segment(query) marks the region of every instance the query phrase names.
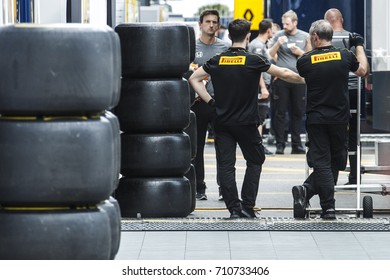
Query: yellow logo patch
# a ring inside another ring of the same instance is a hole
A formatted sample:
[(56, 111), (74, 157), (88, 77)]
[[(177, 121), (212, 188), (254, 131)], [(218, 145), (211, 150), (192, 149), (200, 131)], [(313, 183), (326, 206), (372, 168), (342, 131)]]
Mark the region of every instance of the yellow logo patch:
[(221, 56), (219, 61), (219, 65), (245, 65), (246, 57), (244, 56)]
[(341, 60), (341, 56), (340, 52), (331, 52), (329, 53), (323, 54), (319, 54), (311, 56), (311, 60), (312, 64), (324, 62), (337, 60)]

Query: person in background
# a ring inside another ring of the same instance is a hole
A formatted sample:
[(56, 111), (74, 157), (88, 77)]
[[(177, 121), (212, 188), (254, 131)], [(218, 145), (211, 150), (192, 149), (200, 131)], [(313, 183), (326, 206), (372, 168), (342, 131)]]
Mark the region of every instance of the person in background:
[[(273, 24), (271, 20), (267, 19), (263, 19), (259, 24), (259, 32), (258, 36), (249, 43), (248, 47), (248, 51), (254, 53), (259, 54), (263, 56), (268, 58), (267, 48), (268, 49), (267, 43), (272, 37), (272, 26)], [(267, 116), (269, 112), (269, 96), (271, 89), (271, 76), (267, 73), (263, 73), (262, 76), (265, 84), (265, 88), (261, 88), (258, 99), (258, 108), (259, 114), (260, 124), (258, 128), (261, 136), (263, 135), (263, 125)], [(264, 151), (266, 155), (272, 155), (274, 154), (265, 147), (264, 146)]]
[[(305, 150), (302, 145), (300, 135), (304, 113), (306, 86), (303, 84), (293, 84), (279, 79), (275, 79), (273, 97), (275, 114), (274, 116), (273, 127), (276, 143), (276, 154), (284, 154), (284, 150), (286, 145), (285, 133), (286, 113), (290, 114), (290, 123), (292, 154), (304, 154)], [(307, 51), (311, 49), (309, 39), (308, 33), (297, 28), (298, 18), (294, 11), (290, 10), (282, 15), (283, 30), (277, 32), (273, 38), (273, 43), (269, 51), (270, 56), (275, 59), (276, 66), (285, 67), (297, 73), (296, 65), (297, 59)]]
[[(249, 43), (251, 23), (244, 19), (236, 19), (230, 23), (228, 27), (230, 39), (232, 40), (232, 47), (225, 51), (213, 57), (190, 76), (189, 82), (205, 103), (216, 112), (215, 127), (215, 144), (217, 155), (217, 165), (221, 188), (223, 197), (231, 218), (256, 218), (254, 208), (258, 191), (261, 171), (265, 158), (262, 139), (257, 128), (259, 124), (257, 102), (262, 71), (292, 82), (303, 83), (304, 81), (297, 73), (285, 68), (280, 68), (272, 64), (263, 56), (251, 53), (246, 50)], [(235, 169), (237, 143), (240, 147), (247, 166), (241, 190), (241, 200), (238, 196)], [(213, 81), (214, 89), (214, 99), (209, 93), (203, 82), (204, 78), (210, 76)]]
[[(199, 67), (216, 54), (228, 49), (230, 45), (215, 36), (220, 27), (220, 17), (217, 10), (206, 10), (201, 13), (199, 20), (200, 36), (196, 41), (195, 59), (192, 64), (195, 71)], [(205, 179), (204, 162), (204, 148), (209, 124), (213, 124), (215, 116), (215, 113), (198, 95), (191, 109), (196, 114), (197, 131), (197, 153), (194, 162), (196, 177), (196, 198), (199, 200), (207, 200)], [(211, 81), (207, 75), (203, 81), (212, 96), (214, 93), (213, 86)]]
[[(357, 140), (357, 114), (355, 113), (357, 108), (357, 100), (359, 92), (358, 91), (358, 77), (352, 73), (350, 73), (349, 78), (349, 94), (350, 108), (355, 111), (350, 114), (348, 141), (348, 149), (350, 153), (349, 158), (350, 168), (350, 172), (348, 176), (348, 180), (347, 184), (357, 184)], [(347, 40), (343, 39), (339, 39), (336, 37), (348, 37), (351, 32), (344, 30), (343, 23), (343, 17), (341, 13), (338, 9), (330, 8), (324, 15), (324, 19), (328, 21), (331, 25), (334, 31), (333, 36), (332, 45), (341, 48), (349, 48)], [(351, 48), (351, 51), (356, 52), (355, 48)]]
[(305, 210), (310, 199), (315, 195), (319, 195), (322, 210), (321, 219), (336, 219), (335, 210), (334, 187), (337, 181), (339, 171), (345, 169), (347, 161), (347, 150), (346, 143), (348, 135), (348, 125), (350, 112), (348, 87), (349, 71), (361, 77), (367, 76), (368, 68), (367, 60), (363, 46), (364, 40), (359, 34), (350, 34), (349, 43), (356, 48), (356, 55), (345, 48), (335, 48), (332, 44), (333, 28), (327, 20), (319, 20), (312, 23), (309, 33), (311, 42), (314, 49), (300, 57), (297, 62), (297, 69), (300, 75), (305, 78), (307, 86), (306, 125), (308, 140), (306, 144), (308, 148), (307, 157), (308, 166), (314, 170), (302, 185), (293, 187), (292, 192), (294, 203), (294, 218), (305, 218)]

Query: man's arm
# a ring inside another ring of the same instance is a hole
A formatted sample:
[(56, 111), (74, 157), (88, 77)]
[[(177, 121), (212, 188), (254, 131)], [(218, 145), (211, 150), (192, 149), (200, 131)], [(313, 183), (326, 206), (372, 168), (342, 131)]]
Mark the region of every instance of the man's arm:
[(305, 82), (304, 78), (303, 78), (296, 73), (289, 69), (276, 66), (277, 65), (271, 65), (267, 72), (273, 76), (275, 76), (284, 80), (291, 83), (305, 83)]
[(268, 49), (268, 54), (269, 54), (271, 58), (275, 59), (278, 51), (282, 44), (286, 42), (287, 38), (286, 36), (282, 36), (278, 38), (278, 39), (271, 48)]
[(356, 56), (359, 63), (359, 68), (353, 73), (357, 75), (357, 76), (364, 77), (367, 75), (369, 71), (369, 67), (368, 63), (363, 46), (357, 46), (356, 49)]
[(200, 67), (190, 76), (188, 80), (192, 87), (205, 102), (208, 103), (212, 98), (209, 93), (208, 93), (204, 84), (203, 81), (207, 76), (208, 78), (208, 73), (204, 71), (203, 67)]
[(269, 96), (269, 92), (264, 81), (263, 76), (262, 74), (260, 77), (260, 83), (259, 81), (261, 95), (260, 98), (261, 99), (267, 99)]

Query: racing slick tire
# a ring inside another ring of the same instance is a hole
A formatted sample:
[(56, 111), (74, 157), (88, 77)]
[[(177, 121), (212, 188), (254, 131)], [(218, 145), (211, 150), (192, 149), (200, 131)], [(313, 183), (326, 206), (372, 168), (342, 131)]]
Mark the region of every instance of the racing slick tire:
[(121, 162), (121, 174), (130, 177), (158, 177), (183, 176), (189, 170), (191, 162), (191, 146), (189, 136), (184, 133), (166, 134), (133, 134), (121, 133), (121, 147), (122, 151)]
[(0, 205), (24, 206), (45, 205), (76, 205), (95, 204), (108, 198), (115, 188), (119, 176), (118, 169), (120, 162), (118, 155), (120, 142), (114, 139), (119, 132), (106, 117), (101, 116), (94, 119), (74, 119), (54, 118), (46, 120), (23, 120), (0, 117), (0, 163), (1, 168), (0, 177)]
[[(190, 102), (190, 106), (192, 106), (194, 104), (195, 100), (195, 95), (196, 95), (195, 91), (191, 85), (189, 83), (189, 88)], [(193, 70), (191, 70), (187, 71), (187, 72), (183, 74), (183, 78), (187, 80), (188, 80), (191, 75), (193, 74)]]
[(117, 200), (112, 197), (108, 198), (110, 199), (104, 201), (99, 204), (99, 207), (104, 210), (107, 214), (110, 222), (111, 230), (111, 244), (110, 259), (113, 260), (118, 252), (120, 244), (121, 230), (121, 217), (120, 208), (118, 203)]
[(16, 210), (0, 210), (1, 237), (2, 243), (0, 247), (0, 259), (5, 260), (107, 260), (110, 258), (111, 242), (111, 237), (110, 222), (107, 213), (98, 208), (93, 209), (73, 210)]
[(0, 27), (0, 74), (1, 78), (0, 103), (0, 114), (18, 116), (55, 115), (66, 115), (98, 113), (106, 109), (111, 109), (118, 103), (120, 95), (121, 62), (120, 43), (118, 35), (109, 27), (100, 27), (81, 24), (53, 24), (41, 25), (19, 24), (17, 25), (7, 25)]
[(191, 189), (191, 202), (190, 213), (191, 213), (195, 210), (196, 204), (196, 180), (195, 167), (192, 163), (191, 166), (189, 170), (184, 176), (185, 177), (189, 180)]
[(141, 216), (142, 218), (161, 217), (186, 217), (189, 213), (190, 209), (191, 197), (190, 183), (188, 179), (184, 177), (178, 177), (172, 178), (168, 177), (164, 178), (136, 178), (122, 177), (120, 180), (119, 185), (115, 193), (115, 198), (117, 199), (120, 206), (122, 217), (137, 217)]
[(190, 122), (188, 126), (184, 129), (184, 132), (189, 136), (191, 143), (191, 157), (193, 160), (196, 156), (197, 152), (197, 133), (196, 120), (196, 116), (194, 112), (192, 111), (190, 111)]
[(189, 118), (188, 114), (190, 110), (189, 91), (189, 87), (188, 82), (184, 79), (168, 79), (164, 80), (158, 79), (129, 79), (123, 78), (122, 82), (121, 97), (118, 105), (113, 111), (119, 119), (121, 130), (125, 132), (136, 133), (146, 133), (175, 132), (182, 131), (189, 123)]
[(190, 38), (190, 32), (188, 27), (184, 24), (160, 23), (127, 23), (116, 25), (115, 30), (119, 36), (121, 44), (122, 64), (122, 76), (130, 78), (179, 78), (187, 71), (191, 61)]

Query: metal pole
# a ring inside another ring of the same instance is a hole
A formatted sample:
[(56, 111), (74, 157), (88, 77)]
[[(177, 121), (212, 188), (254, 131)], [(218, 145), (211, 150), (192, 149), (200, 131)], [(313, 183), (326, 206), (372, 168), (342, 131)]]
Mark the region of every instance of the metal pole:
[(357, 112), (356, 110), (357, 118), (357, 149), (356, 153), (357, 159), (357, 205), (357, 211), (359, 211), (360, 207), (360, 200), (361, 192), (360, 194), (361, 176), (361, 163), (360, 156), (361, 158), (360, 143), (360, 132), (361, 128), (360, 124), (361, 116), (360, 112), (361, 110), (361, 77), (358, 77), (357, 100)]

